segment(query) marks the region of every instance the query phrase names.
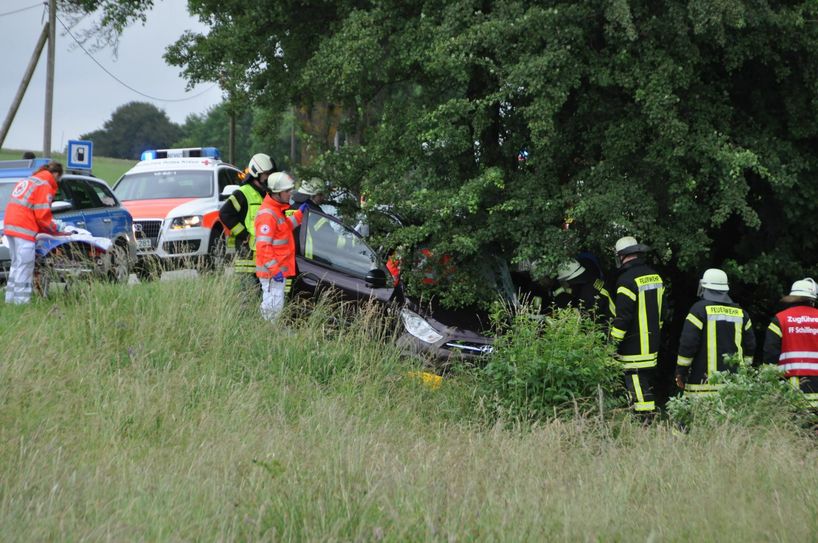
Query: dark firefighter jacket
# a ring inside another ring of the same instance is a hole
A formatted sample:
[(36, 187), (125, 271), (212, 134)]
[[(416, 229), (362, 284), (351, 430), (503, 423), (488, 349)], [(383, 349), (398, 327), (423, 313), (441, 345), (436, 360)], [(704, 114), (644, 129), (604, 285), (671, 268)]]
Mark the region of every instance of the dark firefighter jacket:
[(664, 295), (664, 285), (661, 277), (639, 257), (623, 265), (616, 281), (614, 298), (615, 312), (610, 335), (617, 344), (617, 356), (623, 363), (625, 369), (653, 368), (657, 365), (662, 319), (662, 306)]
[(265, 191), (255, 186), (252, 181), (248, 181), (231, 194), (219, 210), (219, 218), (223, 225), (230, 230), (230, 237), (228, 241), (228, 246), (233, 245), (236, 251), (236, 257), (234, 263), (236, 272), (255, 273), (255, 236), (254, 225), (255, 217), (264, 199)]
[(717, 371), (728, 371), (735, 368), (725, 363), (724, 355), (737, 354), (745, 364), (751, 364), (756, 343), (751, 320), (748, 313), (737, 304), (729, 300), (725, 293), (725, 301), (700, 300), (692, 306), (687, 316), (681, 333), (677, 361), (677, 374), (681, 375), (688, 384), (685, 388), (685, 392), (707, 392), (719, 387), (706, 384), (708, 376)]
[(614, 302), (604, 284), (603, 280), (597, 277), (591, 271), (587, 270), (577, 278), (568, 282), (566, 286), (562, 286), (552, 293), (553, 299), (557, 306), (564, 307), (569, 305), (592, 313), (597, 322), (608, 322), (614, 313)]

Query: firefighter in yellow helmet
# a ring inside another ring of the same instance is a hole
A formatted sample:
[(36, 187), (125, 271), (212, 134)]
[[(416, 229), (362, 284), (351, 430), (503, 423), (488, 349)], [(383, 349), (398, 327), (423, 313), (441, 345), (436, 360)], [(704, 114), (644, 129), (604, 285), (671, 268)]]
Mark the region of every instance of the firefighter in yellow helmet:
[(751, 364), (756, 344), (751, 320), (748, 313), (730, 298), (727, 274), (722, 269), (712, 268), (706, 270), (700, 279), (698, 294), (700, 298), (690, 309), (682, 328), (677, 359), (676, 385), (687, 394), (713, 394), (721, 385), (707, 383), (708, 377), (717, 371), (735, 371), (736, 367), (724, 361), (726, 355), (737, 355), (743, 363)]
[(602, 278), (575, 259), (566, 260), (558, 269), (556, 279), (560, 286), (552, 292), (552, 298), (557, 306), (572, 306), (591, 315), (599, 323), (608, 322), (613, 315), (614, 309), (613, 300), (605, 286)]
[(644, 257), (649, 248), (630, 236), (619, 238), (615, 245), (615, 254), (619, 270), (614, 293), (615, 315), (612, 322), (610, 336), (617, 346), (617, 359), (623, 364), (626, 385), (633, 410), (638, 414), (652, 415), (655, 411), (654, 388), (660, 343), (660, 333), (662, 325), (662, 307), (665, 289), (661, 276), (646, 263)]

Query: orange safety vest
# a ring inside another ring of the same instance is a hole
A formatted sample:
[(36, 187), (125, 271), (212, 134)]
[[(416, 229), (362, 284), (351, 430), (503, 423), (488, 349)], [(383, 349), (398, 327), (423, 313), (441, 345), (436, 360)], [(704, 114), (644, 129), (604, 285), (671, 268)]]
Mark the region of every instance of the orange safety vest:
[(16, 185), (6, 208), (4, 220), (4, 235), (35, 241), (38, 233), (42, 232), (54, 234), (58, 231), (51, 212), (51, 204), (57, 191), (57, 183), (52, 173), (46, 170), (42, 170), (30, 177), (19, 181)]
[(280, 271), (285, 277), (292, 277), (296, 274), (295, 247), (293, 229), (300, 225), (303, 215), (301, 211), (296, 211), (288, 217), (284, 214), (289, 207), (289, 203), (280, 203), (266, 195), (255, 219), (256, 265), (256, 275), (260, 278), (272, 278)]

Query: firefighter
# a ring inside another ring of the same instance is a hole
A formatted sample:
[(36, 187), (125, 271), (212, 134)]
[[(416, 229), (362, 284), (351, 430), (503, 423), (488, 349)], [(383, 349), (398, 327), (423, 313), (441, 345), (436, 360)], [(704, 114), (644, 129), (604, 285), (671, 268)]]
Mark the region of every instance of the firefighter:
[(234, 270), (245, 284), (246, 290), (258, 294), (260, 289), (259, 282), (255, 274), (255, 217), (262, 204), (267, 188), (267, 179), (276, 169), (276, 165), (269, 155), (258, 153), (252, 157), (246, 169), (246, 179), (240, 188), (232, 193), (221, 207), (219, 211), (219, 218), (223, 225), (230, 230), (230, 236), (228, 240), (228, 247), (234, 247), (236, 252), (233, 264)]
[(614, 302), (605, 286), (603, 281), (592, 269), (588, 269), (574, 258), (563, 263), (558, 269), (556, 278), (560, 285), (552, 294), (552, 298), (558, 306), (571, 306), (579, 308), (590, 313), (597, 322), (607, 322), (614, 314)]
[[(303, 206), (307, 209), (323, 213), (320, 204), (324, 201), (326, 189), (323, 181), (317, 178), (312, 178), (302, 182), (293, 197), (293, 203), (287, 212), (288, 216)], [(322, 239), (319, 244), (331, 243), (340, 247), (346, 240), (342, 237), (338, 236), (331, 230), (330, 220), (325, 217), (321, 217), (311, 222), (305, 236), (304, 257), (310, 259), (314, 259), (314, 249), (317, 240)], [(290, 290), (288, 280), (287, 293)]]
[(30, 177), (20, 180), (15, 186), (5, 210), (4, 225), (4, 233), (8, 240), (11, 262), (5, 293), (5, 303), (10, 304), (25, 304), (30, 303), (35, 263), (35, 247), (37, 233), (61, 234), (51, 212), (51, 204), (58, 189), (58, 183), (63, 173), (63, 166), (57, 162), (50, 162), (40, 168)]
[(299, 187), (293, 195), (293, 199), (294, 203), (291, 209), (298, 209), (302, 203), (307, 203), (309, 208), (319, 212), (323, 212), (320, 206), (324, 201), (326, 197), (326, 187), (324, 182), (317, 178), (312, 178), (302, 182)]
[(295, 182), (286, 172), (275, 172), (267, 178), (268, 192), (255, 218), (256, 264), (256, 274), (259, 278), (262, 291), (261, 312), (264, 319), (274, 321), (283, 308), (285, 293), (285, 279), (294, 276), (296, 271), (296, 251), (293, 230), (300, 225), (307, 204), (303, 203), (292, 215), (287, 216), (286, 212), (290, 205), (290, 198)]
[(818, 310), (815, 305), (818, 294), (818, 286), (811, 277), (793, 282), (789, 295), (782, 298), (781, 302), (785, 305), (785, 309), (777, 313), (770, 323), (766, 333), (763, 356), (763, 362), (771, 364), (778, 364), (791, 384), (803, 392), (807, 401), (813, 409), (818, 409)]
[(616, 356), (623, 366), (630, 402), (635, 413), (650, 416), (655, 412), (654, 388), (662, 323), (662, 306), (664, 295), (664, 285), (661, 276), (645, 263), (644, 256), (650, 247), (639, 243), (632, 236), (624, 236), (615, 243), (615, 252), (619, 273), (616, 281), (614, 298), (615, 312), (609, 336), (616, 345), (617, 352)]
[(749, 314), (730, 298), (727, 274), (722, 269), (712, 268), (706, 270), (701, 277), (697, 294), (700, 298), (690, 309), (683, 326), (680, 338), (675, 381), (678, 387), (686, 394), (714, 394), (722, 385), (707, 383), (708, 377), (718, 371), (735, 371), (736, 367), (724, 361), (726, 355), (737, 355), (744, 364), (752, 364), (756, 343)]

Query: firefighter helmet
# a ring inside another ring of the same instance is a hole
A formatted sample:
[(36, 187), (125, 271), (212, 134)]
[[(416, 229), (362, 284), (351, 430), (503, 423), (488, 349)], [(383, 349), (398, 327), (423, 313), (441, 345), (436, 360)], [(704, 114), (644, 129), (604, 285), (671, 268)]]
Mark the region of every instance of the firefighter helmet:
[(295, 184), (291, 176), (284, 172), (275, 172), (268, 177), (267, 182), (269, 191), (274, 194), (292, 190)]
[(717, 291), (725, 292), (729, 291), (729, 287), (727, 275), (723, 270), (715, 268), (711, 268), (706, 270), (705, 270), (699, 282), (701, 288)]
[(320, 179), (316, 178), (312, 178), (301, 182), (298, 192), (304, 195), (309, 196), (313, 196), (319, 194), (324, 194), (326, 190), (324, 182)]
[(262, 173), (271, 173), (277, 168), (269, 155), (261, 153), (256, 153), (251, 159), (247, 168), (247, 173), (254, 178), (259, 178)]
[(808, 277), (804, 279), (795, 281), (792, 285), (790, 296), (797, 296), (809, 298), (815, 300), (818, 296), (818, 286), (812, 278)]
[(642, 253), (649, 251), (650, 249), (647, 245), (641, 244), (632, 236), (625, 236), (616, 241), (615, 247), (615, 254), (619, 256), (623, 256), (631, 254)]
[(561, 264), (557, 272), (557, 281), (569, 281), (579, 276), (585, 272), (585, 268), (575, 259), (571, 259)]

